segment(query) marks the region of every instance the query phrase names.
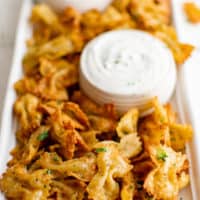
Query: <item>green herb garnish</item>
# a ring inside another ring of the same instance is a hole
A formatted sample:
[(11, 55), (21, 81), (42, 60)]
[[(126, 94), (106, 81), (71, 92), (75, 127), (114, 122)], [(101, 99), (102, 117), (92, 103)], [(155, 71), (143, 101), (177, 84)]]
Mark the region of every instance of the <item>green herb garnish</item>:
[(131, 16), (134, 21), (138, 21), (140, 17), (139, 15), (135, 13), (136, 14), (132, 14)]
[(160, 149), (157, 151), (157, 159), (159, 160), (166, 161), (166, 159), (168, 156), (166, 152), (164, 150)]
[(53, 159), (55, 162), (58, 162), (59, 160), (58, 156), (54, 156)]
[(129, 133), (129, 131), (123, 130), (123, 133), (124, 135), (128, 135)]
[(95, 151), (96, 153), (107, 152), (107, 149), (105, 148), (96, 148)]
[(39, 141), (44, 141), (47, 137), (48, 139), (49, 133), (48, 135), (48, 131), (44, 131), (44, 132), (40, 134), (37, 138)]
[(46, 173), (50, 175), (52, 172), (50, 169), (47, 169)]
[(130, 185), (129, 188), (130, 190), (134, 189), (134, 185)]

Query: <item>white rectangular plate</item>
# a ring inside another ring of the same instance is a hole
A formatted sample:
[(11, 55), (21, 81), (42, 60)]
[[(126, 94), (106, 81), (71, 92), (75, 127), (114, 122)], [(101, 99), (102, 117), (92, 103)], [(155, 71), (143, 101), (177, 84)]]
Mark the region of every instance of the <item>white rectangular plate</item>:
[[(13, 88), (14, 83), (21, 78), (23, 74), (22, 71), (22, 64), (21, 64), (23, 56), (26, 51), (26, 41), (31, 35), (32, 31), (28, 21), (31, 11), (33, 5), (31, 0), (24, 0), (23, 5), (21, 10), (21, 14), (18, 26), (15, 49), (14, 54), (13, 63), (11, 69), (9, 80), (7, 88), (7, 92), (5, 98), (4, 107), (2, 115), (2, 120), (0, 132), (0, 176), (6, 169), (6, 164), (10, 157), (9, 153), (12, 148), (16, 145), (15, 135), (16, 127), (16, 123), (14, 119), (12, 110), (14, 102), (16, 98), (15, 92)], [(181, 192), (180, 196), (184, 200), (199, 200), (200, 198), (195, 198), (195, 194), (192, 199), (191, 187), (189, 186)], [(182, 115), (179, 117), (185, 121), (184, 112), (178, 113)], [(0, 200), (5, 200), (4, 196), (0, 193)], [(182, 110), (182, 106), (179, 100), (179, 104), (178, 108)], [(178, 98), (175, 98), (175, 102), (176, 100)], [(198, 146), (195, 148), (199, 148)]]

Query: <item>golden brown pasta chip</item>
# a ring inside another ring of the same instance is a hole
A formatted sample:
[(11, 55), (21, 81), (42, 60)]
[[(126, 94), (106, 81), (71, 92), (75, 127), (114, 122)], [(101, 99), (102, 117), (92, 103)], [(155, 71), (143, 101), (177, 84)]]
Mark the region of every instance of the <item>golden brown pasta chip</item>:
[[(153, 195), (156, 199), (171, 200), (176, 199), (178, 195), (178, 191), (179, 191), (183, 183), (184, 186), (186, 181), (188, 183), (189, 179), (189, 175), (186, 175), (186, 170), (185, 172), (184, 165), (187, 163), (186, 156), (181, 153), (177, 153), (170, 148), (165, 146), (153, 146), (151, 147), (150, 148), (150, 154), (153, 161), (157, 166), (157, 167), (150, 172), (147, 177), (144, 184), (144, 188), (146, 189), (149, 194)], [(184, 183), (181, 182), (183, 181)]]
[(121, 138), (127, 135), (127, 134), (136, 133), (137, 131), (137, 126), (139, 115), (139, 114), (138, 110), (133, 108), (134, 109), (129, 110), (127, 114), (126, 114), (121, 118), (119, 123), (117, 127), (117, 132), (119, 137)]
[(193, 131), (192, 130), (191, 126), (178, 124), (171, 124), (170, 127), (170, 135), (172, 148), (176, 150), (177, 151), (179, 151), (184, 150), (185, 146), (185, 143), (191, 140), (192, 138)]
[(183, 8), (187, 17), (189, 21), (193, 23), (197, 23), (200, 22), (200, 9), (195, 3), (191, 2), (186, 2), (185, 4), (184, 2)]
[(135, 191), (135, 183), (134, 178), (132, 172), (130, 172), (126, 175), (125, 175), (122, 181), (121, 199), (122, 200), (133, 200)]
[(27, 137), (28, 131), (33, 129), (39, 127), (42, 119), (42, 115), (39, 111), (38, 108), (40, 100), (37, 97), (30, 94), (26, 94), (22, 96), (18, 98), (18, 99), (15, 103), (14, 107), (14, 111), (20, 123), (20, 129), (22, 130), (23, 134), (17, 138), (20, 140), (20, 137)]
[(126, 162), (126, 161), (120, 154), (118, 150), (118, 144), (114, 142), (106, 141), (108, 142), (102, 142), (95, 145), (95, 150), (97, 153), (97, 162), (98, 170), (97, 172), (89, 184), (87, 188), (87, 191), (89, 195), (89, 198), (96, 200), (114, 200), (118, 197), (120, 192), (120, 188), (119, 185), (115, 179), (117, 178), (121, 178), (127, 174), (132, 168), (132, 166)]
[(142, 143), (136, 133), (130, 133), (132, 134), (125, 135), (120, 141), (120, 149), (121, 155), (125, 157), (130, 158), (137, 156), (142, 150)]

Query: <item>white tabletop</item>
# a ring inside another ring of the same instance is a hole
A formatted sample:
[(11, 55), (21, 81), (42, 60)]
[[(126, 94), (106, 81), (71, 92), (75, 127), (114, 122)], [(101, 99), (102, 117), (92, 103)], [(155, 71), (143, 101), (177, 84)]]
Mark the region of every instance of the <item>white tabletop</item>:
[(0, 0), (0, 120), (1, 118), (1, 112), (2, 110), (7, 81), (11, 63), (12, 59), (13, 49), (15, 37), (15, 32), (16, 28), (22, 0)]

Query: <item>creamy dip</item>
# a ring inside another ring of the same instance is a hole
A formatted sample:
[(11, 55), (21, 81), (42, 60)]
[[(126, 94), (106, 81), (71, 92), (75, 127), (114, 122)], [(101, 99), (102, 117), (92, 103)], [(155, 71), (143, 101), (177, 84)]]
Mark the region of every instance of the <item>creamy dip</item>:
[[(145, 32), (132, 30), (119, 30), (117, 31), (113, 31), (100, 35), (89, 43), (85, 48), (81, 57), (80, 78), (81, 87), (88, 93), (88, 89), (93, 93), (88, 96), (94, 96), (98, 98), (101, 98), (100, 103), (106, 103), (101, 101), (104, 99), (107, 101), (111, 100), (115, 103), (115, 97), (118, 103), (125, 105), (126, 103), (130, 104), (145, 104), (147, 100), (148, 100), (154, 96), (158, 96), (163, 103), (168, 100), (174, 88), (176, 76), (175, 65), (173, 57), (171, 52), (164, 43)], [(120, 103), (120, 98), (124, 101)]]

